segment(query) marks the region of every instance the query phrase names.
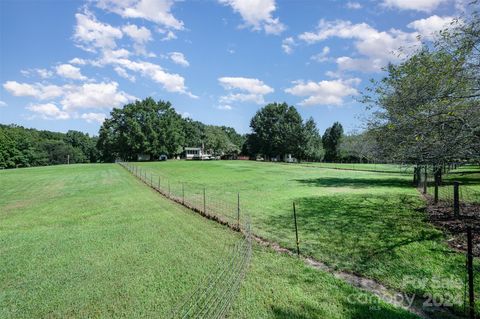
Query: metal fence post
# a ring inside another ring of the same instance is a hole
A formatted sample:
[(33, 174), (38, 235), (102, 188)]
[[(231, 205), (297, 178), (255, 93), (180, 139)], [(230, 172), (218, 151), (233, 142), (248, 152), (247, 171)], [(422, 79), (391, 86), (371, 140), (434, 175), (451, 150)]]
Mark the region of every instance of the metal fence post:
[(454, 181), (453, 185), (454, 187), (454, 192), (453, 196), (454, 202), (454, 217), (457, 218), (458, 218), (460, 214), (459, 199), (459, 183), (458, 181)]
[(241, 194), (237, 193), (237, 226), (240, 230), (240, 195)]
[(439, 197), (438, 199), (439, 193), (438, 195), (439, 190), (440, 178), (438, 169), (435, 173), (434, 178), (434, 185), (435, 183), (434, 192), (434, 203), (437, 205)]
[(204, 208), (203, 210), (205, 215), (206, 213), (206, 190), (204, 186), (203, 191), (203, 203)]
[(298, 233), (297, 222), (296, 209), (295, 202), (293, 202), (293, 208), (294, 222), (295, 228), (296, 242), (297, 254), (299, 257), (300, 253), (299, 246)]
[(161, 178), (159, 175), (158, 182), (158, 188), (160, 191), (161, 187)]
[(170, 182), (168, 179), (168, 197), (170, 197), (171, 191), (170, 186)]
[(469, 319), (475, 319), (475, 307), (474, 284), (473, 261), (473, 251), (472, 234), (472, 230), (470, 226), (467, 227), (467, 270), (468, 274), (469, 294)]
[(182, 181), (182, 203), (184, 206), (185, 202), (185, 195), (184, 188), (184, 184)]

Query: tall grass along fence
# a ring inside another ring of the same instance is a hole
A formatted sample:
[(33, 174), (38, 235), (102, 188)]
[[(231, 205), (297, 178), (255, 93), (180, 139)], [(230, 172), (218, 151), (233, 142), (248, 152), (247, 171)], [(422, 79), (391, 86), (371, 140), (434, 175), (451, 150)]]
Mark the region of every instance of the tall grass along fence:
[(240, 220), (240, 196), (236, 196), (236, 206), (231, 202), (225, 202), (208, 195), (206, 188), (195, 188), (183, 183), (174, 183), (170, 180), (151, 173), (131, 163), (119, 162), (122, 166), (146, 184), (168, 198), (189, 208), (208, 218), (226, 225), (242, 234), (241, 239), (232, 247), (225, 247), (224, 258), (218, 262), (215, 268), (210, 271), (210, 275), (203, 279), (196, 289), (183, 298), (173, 309), (171, 313), (171, 318), (222, 318), (226, 316), (238, 292), (241, 283), (246, 274), (252, 253), (252, 239), (251, 222), (247, 215), (243, 214)]

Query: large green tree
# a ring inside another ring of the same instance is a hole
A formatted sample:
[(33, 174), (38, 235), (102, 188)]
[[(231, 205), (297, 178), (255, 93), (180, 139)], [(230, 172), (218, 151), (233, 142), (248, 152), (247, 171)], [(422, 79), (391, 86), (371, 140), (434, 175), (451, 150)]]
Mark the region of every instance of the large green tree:
[(376, 136), (378, 144), (391, 159), (400, 162), (433, 165), (438, 167), (447, 162), (480, 157), (480, 61), (479, 56), (480, 38), (479, 19), (475, 14), (471, 21), (461, 21), (442, 33), (433, 45), (426, 44), (402, 63), (395, 65), (389, 65), (386, 69), (387, 75), (366, 92), (364, 100), (374, 112), (369, 124), (371, 132)]
[(305, 159), (311, 161), (318, 160), (322, 160), (324, 155), (324, 151), (322, 145), (322, 140), (315, 122), (311, 116), (305, 123), (303, 129), (303, 138), (301, 148), (301, 153), (300, 158)]
[(153, 159), (158, 158), (162, 153), (171, 157), (181, 154), (185, 146), (196, 147), (204, 147), (218, 155), (233, 153), (238, 153), (243, 141), (242, 137), (231, 128), (206, 125), (200, 122), (194, 121), (189, 118), (184, 119), (178, 114), (169, 102), (161, 101), (156, 102), (151, 98), (147, 98), (142, 101), (138, 101), (128, 104), (123, 107), (112, 111), (110, 118), (106, 119), (100, 130), (97, 146), (104, 161), (112, 161), (118, 158), (129, 160), (136, 160), (139, 154), (148, 154)]
[(301, 116), (294, 107), (284, 103), (280, 104), (276, 103), (271, 103), (259, 110), (252, 119), (250, 125), (254, 134), (259, 144), (259, 152), (263, 154), (268, 158), (280, 155), (289, 154), (300, 155), (300, 147), (303, 137), (303, 128)]
[(110, 118), (105, 121), (100, 129), (99, 138), (97, 145), (102, 155), (103, 160), (110, 161), (118, 157), (123, 159), (130, 160), (136, 159), (139, 154), (148, 154), (153, 158), (157, 158), (162, 154), (173, 156), (181, 153), (185, 142), (184, 122), (180, 115), (175, 111), (169, 102), (160, 101), (156, 102), (151, 97), (146, 99), (125, 105), (123, 108), (114, 109), (110, 114)]
[(323, 147), (325, 151), (324, 159), (329, 162), (338, 161), (340, 158), (340, 145), (342, 140), (343, 134), (343, 127), (339, 122), (335, 122), (331, 127), (327, 128), (322, 137), (322, 141)]
[(268, 158), (290, 154), (299, 159), (304, 159), (318, 157), (321, 152), (320, 139), (314, 120), (309, 118), (304, 124), (301, 116), (294, 106), (290, 106), (285, 103), (271, 103), (259, 110), (251, 120), (252, 135), (247, 136), (246, 141), (247, 145), (243, 149), (252, 155), (257, 154), (261, 154)]

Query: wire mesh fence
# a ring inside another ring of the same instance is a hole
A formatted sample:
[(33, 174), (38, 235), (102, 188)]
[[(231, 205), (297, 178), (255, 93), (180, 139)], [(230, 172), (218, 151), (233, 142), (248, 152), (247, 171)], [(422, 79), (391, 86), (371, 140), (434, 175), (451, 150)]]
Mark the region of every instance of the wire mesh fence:
[[(178, 318), (222, 318), (227, 312), (244, 275), (251, 256), (251, 234), (249, 212), (265, 211), (268, 201), (256, 200), (243, 203), (240, 193), (232, 190), (238, 190), (241, 185), (223, 184), (215, 187), (206, 186), (202, 183), (186, 182), (172, 175), (165, 175), (160, 172), (153, 172), (131, 163), (119, 163), (145, 183), (168, 198), (189, 208), (207, 217), (228, 225), (232, 228), (239, 230), (244, 234), (243, 240), (235, 245), (226, 256), (203, 282), (189, 295), (184, 298), (180, 304), (175, 307), (171, 317)], [(456, 199), (454, 182), (445, 179), (440, 183), (436, 181), (433, 167), (422, 168), (418, 175), (417, 184), (421, 191), (425, 191), (425, 195), (432, 196), (434, 187), (438, 185), (438, 200), (437, 207), (443, 206), (445, 209), (437, 216), (441, 220), (448, 220), (455, 219), (454, 210), (456, 200), (459, 205), (459, 211), (462, 219), (459, 224), (452, 224), (453, 227), (462, 227), (454, 231), (464, 234), (464, 228), (471, 223), (467, 216), (475, 216), (475, 207), (479, 208), (480, 198), (480, 191), (468, 185), (459, 185)], [(298, 234), (295, 226), (297, 250), (308, 256), (311, 252), (310, 248), (322, 244), (318, 242), (318, 237), (312, 238), (302, 238), (302, 246), (298, 248)], [(300, 230), (306, 227), (315, 228), (310, 221), (300, 218), (299, 223)], [(262, 198), (265, 198), (276, 190), (261, 189)], [(285, 210), (285, 216), (290, 215), (291, 207), (280, 208), (272, 206), (267, 209), (280, 209)], [(286, 188), (290, 187), (289, 180), (280, 182)], [(290, 240), (290, 233), (286, 232), (281, 236)], [(292, 239), (291, 244), (287, 244), (288, 249), (295, 250)], [(263, 235), (259, 225), (256, 235)], [(475, 233), (479, 232), (480, 228), (473, 227)], [(283, 223), (284, 219), (277, 219), (277, 223)], [(359, 259), (363, 258), (359, 247)], [(293, 214), (295, 221), (297, 216)], [(350, 256), (351, 260), (356, 257)]]
[(204, 281), (193, 291), (182, 300), (173, 310), (171, 316), (173, 318), (222, 318), (227, 314), (236, 294), (245, 275), (252, 255), (252, 241), (251, 236), (250, 223), (248, 222), (244, 225), (245, 235), (242, 240), (237, 242), (225, 260), (221, 261), (218, 265)]
[(250, 218), (244, 214), (240, 217), (240, 206), (239, 195), (229, 194), (229, 201), (209, 195), (206, 188), (200, 185), (175, 181), (159, 174), (155, 174), (130, 163), (120, 162), (121, 165), (146, 184), (170, 199), (198, 212), (207, 217), (228, 225), (237, 230), (241, 231), (241, 239), (235, 243), (233, 247), (226, 247), (223, 259), (219, 261), (216, 267), (210, 271), (210, 275), (205, 278), (190, 294), (184, 297), (180, 303), (173, 308), (170, 318), (223, 318), (228, 312), (244, 278), (252, 255), (252, 235)]
[(220, 193), (216, 190), (213, 194), (204, 185), (190, 182), (188, 183), (170, 178), (164, 175), (153, 173), (133, 164), (121, 162), (120, 164), (145, 183), (162, 194), (170, 199), (198, 212), (205, 216), (216, 220), (231, 227), (240, 229), (245, 222), (246, 215), (244, 210), (240, 215), (240, 197), (239, 193), (225, 191)]

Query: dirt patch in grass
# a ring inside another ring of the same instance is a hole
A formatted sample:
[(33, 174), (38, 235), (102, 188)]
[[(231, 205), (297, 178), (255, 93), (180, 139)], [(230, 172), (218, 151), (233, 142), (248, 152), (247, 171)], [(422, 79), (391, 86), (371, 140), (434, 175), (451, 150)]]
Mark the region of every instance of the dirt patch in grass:
[(429, 219), (431, 223), (445, 231), (449, 237), (447, 241), (450, 246), (455, 249), (464, 252), (467, 250), (467, 228), (469, 225), (472, 229), (473, 253), (475, 257), (480, 257), (480, 204), (474, 204), (462, 203), (460, 209), (460, 214), (458, 218), (455, 217), (453, 211), (453, 205), (449, 202), (440, 201), (436, 205), (430, 195), (425, 195), (428, 204), (426, 210)]
[(19, 200), (11, 203), (5, 206), (0, 210), (7, 213), (9, 213), (15, 210), (24, 208), (32, 204), (33, 204), (34, 201), (31, 199), (27, 199), (23, 200)]

